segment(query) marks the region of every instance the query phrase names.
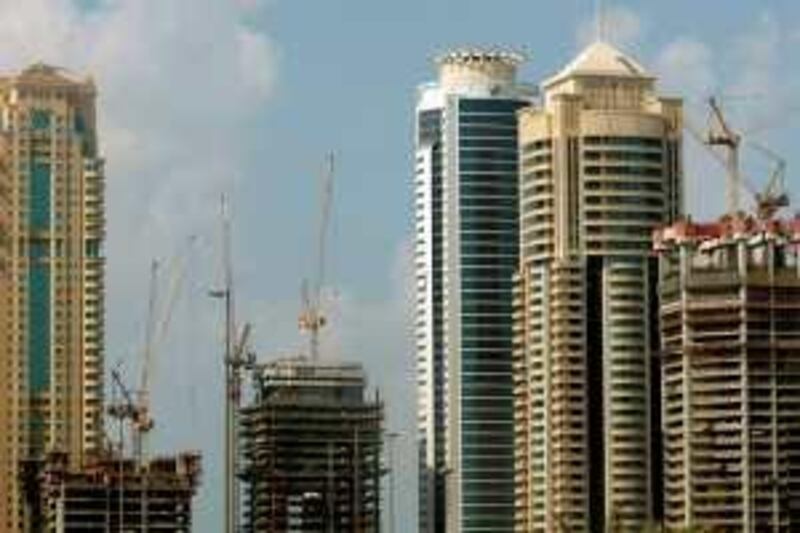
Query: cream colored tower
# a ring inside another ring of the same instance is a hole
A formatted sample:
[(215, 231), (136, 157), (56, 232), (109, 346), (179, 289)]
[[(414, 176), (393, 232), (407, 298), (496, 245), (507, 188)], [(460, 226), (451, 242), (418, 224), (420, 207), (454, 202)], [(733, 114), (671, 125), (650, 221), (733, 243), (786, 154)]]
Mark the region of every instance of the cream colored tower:
[(670, 531), (687, 530), (754, 532), (800, 532), (800, 432), (797, 427), (800, 393), (800, 219), (768, 218), (741, 215), (707, 223), (678, 222), (656, 233), (656, 245), (660, 261), (660, 276), (665, 460), (665, 525)]
[(0, 78), (0, 213), (0, 298), (2, 305), (0, 324), (0, 463), (0, 531), (15, 532), (28, 528), (21, 474), (25, 462), (41, 458), (44, 451), (55, 450), (67, 452), (73, 465), (79, 465), (102, 445), (102, 412), (104, 324), (104, 260), (101, 254), (105, 227), (103, 161), (99, 158), (95, 126), (95, 89), (91, 80), (78, 80), (59, 69), (37, 63), (14, 76)]
[(658, 413), (651, 408), (658, 376), (650, 373), (658, 340), (654, 302), (657, 265), (650, 256), (652, 230), (676, 218), (681, 211), (681, 102), (657, 97), (654, 80), (640, 65), (605, 42), (595, 42), (543, 87), (543, 107), (521, 110), (519, 123), (521, 264), (515, 292), (516, 531), (555, 532), (637, 530), (658, 513), (653, 504), (660, 501), (658, 473)]

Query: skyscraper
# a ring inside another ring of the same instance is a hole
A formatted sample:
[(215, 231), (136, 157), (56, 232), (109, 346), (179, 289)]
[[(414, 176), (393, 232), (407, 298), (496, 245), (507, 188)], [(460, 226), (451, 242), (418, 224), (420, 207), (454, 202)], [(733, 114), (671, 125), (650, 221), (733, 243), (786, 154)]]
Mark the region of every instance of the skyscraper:
[(516, 111), (531, 103), (532, 90), (515, 79), (521, 56), (497, 51), (460, 50), (438, 57), (439, 81), (420, 87), (416, 111), (415, 219), (416, 223), (416, 344), (419, 402), (420, 532), (513, 531), (513, 419), (511, 299), (513, 274), (518, 258), (518, 165)]
[(656, 243), (661, 265), (660, 308), (663, 346), (665, 462), (665, 526), (675, 529), (701, 527), (727, 531), (800, 531), (800, 299), (800, 221), (736, 216), (705, 224), (681, 222), (658, 232)]
[(558, 532), (605, 531), (606, 525), (633, 532), (657, 513), (659, 469), (658, 410), (650, 408), (658, 394), (654, 353), (658, 346), (655, 295), (657, 269), (650, 250), (653, 229), (676, 218), (682, 211), (681, 141), (682, 115), (680, 101), (658, 97), (654, 79), (636, 62), (605, 42), (594, 42), (558, 74), (543, 84), (543, 107), (520, 111), (520, 264), (515, 291), (516, 531)]
[(71, 465), (80, 465), (86, 456), (98, 450), (102, 443), (102, 369), (104, 334), (104, 261), (101, 250), (104, 237), (104, 189), (103, 160), (99, 157), (95, 123), (95, 88), (91, 80), (79, 80), (62, 70), (37, 63), (18, 74), (0, 79), (0, 297), (3, 306), (0, 321), (0, 480), (0, 530), (14, 533), (22, 530), (27, 520), (19, 477), (21, 461), (42, 458), (47, 451), (67, 452)]

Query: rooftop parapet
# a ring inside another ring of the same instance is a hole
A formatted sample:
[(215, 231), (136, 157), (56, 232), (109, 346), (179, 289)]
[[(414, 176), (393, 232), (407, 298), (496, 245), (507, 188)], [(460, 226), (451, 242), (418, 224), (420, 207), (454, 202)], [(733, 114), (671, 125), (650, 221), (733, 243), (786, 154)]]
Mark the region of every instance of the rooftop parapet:
[(442, 87), (447, 88), (455, 88), (469, 86), (486, 86), (495, 87), (498, 91), (504, 86), (512, 86), (516, 84), (516, 76), (518, 68), (526, 60), (525, 56), (519, 53), (505, 50), (493, 49), (464, 48), (451, 51), (440, 55), (435, 58), (435, 62), (439, 69), (439, 80)]
[(659, 252), (675, 246), (686, 245), (700, 245), (711, 246), (728, 244), (738, 240), (767, 239), (777, 239), (793, 243), (800, 243), (800, 217), (797, 216), (791, 219), (777, 219), (761, 220), (754, 216), (739, 216), (735, 217), (725, 216), (714, 222), (696, 223), (689, 220), (683, 220), (666, 227), (655, 230), (653, 234), (654, 250)]

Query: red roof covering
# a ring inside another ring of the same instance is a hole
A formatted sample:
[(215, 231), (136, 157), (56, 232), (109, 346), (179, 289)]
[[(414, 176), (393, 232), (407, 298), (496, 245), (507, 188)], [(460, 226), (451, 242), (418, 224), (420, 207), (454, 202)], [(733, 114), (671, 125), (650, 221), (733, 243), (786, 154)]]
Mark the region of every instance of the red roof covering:
[(671, 225), (655, 230), (653, 234), (654, 247), (657, 251), (669, 244), (674, 244), (689, 241), (725, 240), (735, 238), (750, 237), (764, 234), (781, 235), (793, 241), (800, 241), (800, 217), (797, 216), (791, 219), (778, 219), (760, 220), (753, 216), (742, 216), (732, 217), (727, 215), (714, 222), (696, 223), (689, 220), (681, 220)]

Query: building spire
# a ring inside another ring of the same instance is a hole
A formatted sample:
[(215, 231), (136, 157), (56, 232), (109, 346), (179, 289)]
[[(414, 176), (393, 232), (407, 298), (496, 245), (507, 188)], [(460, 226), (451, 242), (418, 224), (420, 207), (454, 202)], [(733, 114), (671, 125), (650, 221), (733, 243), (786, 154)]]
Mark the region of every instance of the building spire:
[(607, 37), (606, 17), (605, 0), (595, 0), (595, 42), (605, 42)]

